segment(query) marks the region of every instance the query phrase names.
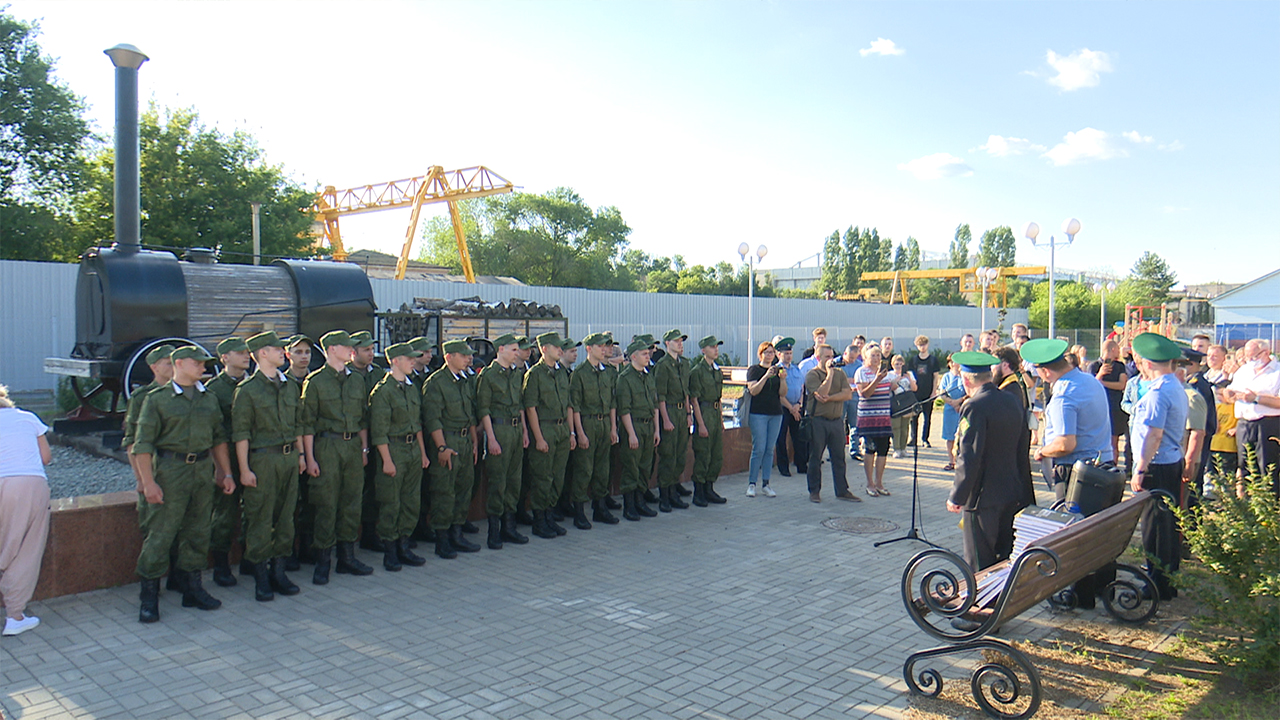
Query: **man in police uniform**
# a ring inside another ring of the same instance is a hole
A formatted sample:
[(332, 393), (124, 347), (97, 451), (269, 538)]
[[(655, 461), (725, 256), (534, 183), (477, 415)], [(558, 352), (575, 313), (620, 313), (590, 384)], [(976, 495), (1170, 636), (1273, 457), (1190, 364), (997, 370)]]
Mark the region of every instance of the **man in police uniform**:
[(514, 334), (503, 334), (493, 341), (497, 353), (495, 359), (479, 373), (476, 385), (476, 405), (480, 423), (486, 439), (485, 467), (488, 481), (486, 508), (488, 519), (487, 547), (500, 550), (506, 542), (524, 544), (530, 541), (517, 531), (514, 515), (519, 498), (522, 458), (528, 443), (522, 400), (522, 377), (518, 369), (519, 342)]
[(301, 422), (314, 527), (313, 545), (316, 561), (312, 584), (323, 585), (329, 582), (333, 551), (337, 548), (337, 573), (364, 576), (372, 573), (372, 568), (356, 559), (354, 552), (361, 516), (361, 494), (368, 457), (367, 403), (370, 391), (365, 384), (368, 373), (350, 364), (357, 341), (345, 331), (338, 330), (327, 333), (319, 339), (326, 358), (325, 365), (310, 374), (303, 386)]
[(538, 363), (525, 374), (522, 397), (526, 412), (531, 444), (529, 455), (529, 469), (531, 473), (531, 495), (534, 520), (533, 533), (541, 538), (551, 538), (567, 533), (550, 517), (549, 510), (560, 493), (558, 479), (562, 483), (569, 454), (576, 445), (570, 429), (571, 415), (569, 392), (569, 377), (555, 369), (562, 353), (562, 340), (557, 332), (548, 332), (538, 335), (537, 340), (542, 356)]
[(280, 368), (285, 362), (284, 343), (272, 330), (249, 337), (245, 344), (259, 367), (257, 371), (235, 388), (232, 405), (232, 440), (235, 444), (243, 491), (245, 558), (254, 565), (255, 597), (258, 601), (271, 601), (275, 593), (294, 596), (300, 590), (286, 575), (285, 558), (290, 554), (294, 539), (294, 516), (298, 475), (306, 468), (302, 453), (302, 433), (300, 423), (301, 390), (295, 382), (288, 380)]
[(625, 438), (620, 438), (622, 469), (621, 488), (623, 499), (623, 518), (632, 521), (637, 521), (642, 517), (655, 517), (658, 513), (647, 505), (644, 493), (649, 483), (654, 452), (660, 441), (658, 426), (658, 401), (656, 387), (648, 367), (652, 343), (651, 338), (639, 337), (628, 346), (629, 363), (619, 372), (616, 388), (616, 405), (619, 422), (625, 432)]
[(429, 469), (432, 504), (432, 526), (435, 532), (435, 553), (441, 558), (452, 559), (457, 557), (457, 552), (478, 552), (481, 547), (464, 537), (461, 525), (467, 518), (477, 455), (476, 439), (475, 388), (466, 372), (474, 351), (464, 339), (444, 342), (444, 365), (431, 375), (423, 387), (422, 408), (424, 440), (428, 434), (435, 454)]
[[(167, 572), (181, 574), (183, 606), (211, 610), (220, 607), (221, 603), (202, 588), (201, 572), (207, 561), (209, 526), (214, 486), (209, 480), (215, 473), (222, 493), (233, 492), (224, 425), (217, 401), (199, 381), (206, 361), (213, 359), (199, 346), (185, 346), (171, 352), (174, 375), (172, 381), (147, 395), (139, 412), (131, 449), (146, 505), (138, 515), (144, 539), (136, 568), (141, 580), (139, 621), (148, 624), (159, 620), (159, 578)], [(170, 549), (175, 543), (180, 548), (176, 566), (170, 567)]]
[(671, 512), (672, 508), (685, 509), (689, 508), (676, 491), (685, 467), (689, 443), (689, 424), (688, 417), (690, 362), (683, 357), (685, 335), (678, 329), (671, 329), (662, 336), (667, 352), (655, 365), (654, 378), (659, 400), (658, 406), (661, 431), (661, 440), (658, 448), (659, 460), (659, 511)]
[[(1154, 333), (1141, 333), (1133, 339), (1132, 347), (1147, 376), (1154, 378), (1146, 393), (1137, 401), (1130, 416), (1130, 435), (1134, 443), (1135, 471), (1131, 479), (1131, 488), (1135, 493), (1144, 490), (1164, 490), (1173, 498), (1170, 502), (1176, 504), (1180, 498), (1184, 466), (1182, 442), (1187, 425), (1189, 402), (1182, 384), (1174, 374), (1173, 361), (1182, 356), (1181, 348), (1170, 339)], [(1177, 596), (1167, 576), (1180, 568), (1181, 540), (1172, 512), (1160, 502), (1148, 504), (1141, 518), (1143, 547), (1147, 555), (1146, 570), (1155, 581), (1161, 599), (1167, 601)]]
[[(215, 493), (212, 503), (210, 547), (213, 557), (213, 579), (217, 585), (225, 587), (235, 586), (237, 581), (229, 566), (228, 554), (234, 541), (235, 523), (240, 519), (242, 490), (237, 478), (233, 478), (236, 486), (231, 494)], [(245, 341), (238, 337), (230, 337), (220, 342), (215, 350), (224, 369), (204, 387), (217, 399), (223, 417), (224, 435), (229, 439), (232, 428), (232, 402), (235, 389), (247, 376), (251, 358)]]
[(605, 360), (605, 355), (613, 343), (604, 333), (594, 333), (583, 339), (587, 349), (587, 361), (575, 370), (570, 379), (570, 404), (573, 410), (573, 425), (577, 441), (571, 460), (574, 467), (570, 495), (574, 508), (574, 524), (581, 529), (588, 529), (592, 527), (585, 514), (585, 502), (590, 499), (593, 512), (591, 520), (608, 524), (616, 524), (620, 521), (606, 507), (604, 499), (608, 496), (611, 470), (611, 448), (618, 440), (617, 423), (614, 394), (614, 376)]
[(727, 503), (726, 499), (715, 492), (714, 484), (718, 478), (723, 462), (723, 419), (721, 409), (723, 374), (717, 363), (722, 342), (713, 335), (708, 335), (699, 341), (701, 356), (692, 362), (689, 377), (689, 394), (696, 430), (692, 438), (694, 454), (694, 465), (692, 477), (694, 483), (693, 504), (699, 507), (706, 507), (709, 503), (720, 504)]
[(1069, 346), (1065, 340), (1043, 338), (1026, 342), (1020, 350), (1023, 359), (1033, 364), (1039, 381), (1052, 386), (1052, 396), (1044, 411), (1045, 425), (1043, 445), (1035, 452), (1034, 460), (1038, 463), (1047, 457), (1053, 461), (1053, 488), (1058, 501), (1065, 499), (1073, 465), (1078, 460), (1092, 460), (1103, 464), (1114, 461), (1111, 443), (1110, 414), (1105, 390), (1097, 379), (1074, 367), (1063, 357)]
[(793, 357), (794, 337), (781, 337), (773, 344), (778, 352), (778, 362), (779, 374), (786, 379), (787, 391), (786, 396), (782, 398), (783, 411), (781, 428), (776, 445), (776, 460), (779, 473), (786, 478), (791, 476), (790, 468), (791, 458), (788, 453), (787, 437), (790, 432), (792, 449), (797, 472), (806, 475), (809, 452), (808, 446), (799, 431), (799, 423), (803, 412), (801, 403), (804, 387), (804, 376), (797, 365), (792, 362)]
[(422, 566), (427, 561), (410, 550), (409, 538), (418, 520), (422, 472), (429, 464), (424, 445), (421, 423), (421, 392), (409, 378), (415, 359), (421, 355), (409, 342), (389, 346), (385, 352), (391, 369), (378, 383), (370, 395), (369, 404), (370, 423), (369, 442), (380, 455), (380, 471), (376, 481), (376, 495), (379, 505), (377, 532), (384, 549), (384, 568), (391, 572), (398, 572), (403, 565)]
[(961, 365), (961, 375), (968, 399), (962, 404), (957, 432), (957, 463), (953, 487), (946, 505), (948, 512), (963, 513), (964, 557), (975, 572), (1008, 558), (1013, 548), (1013, 522), (1015, 514), (1027, 505), (1022, 468), (1017, 456), (1023, 431), (1027, 428), (1025, 411), (1022, 404), (1010, 394), (999, 390), (994, 384), (991, 366), (999, 364), (999, 359), (983, 352), (960, 352), (951, 357)]

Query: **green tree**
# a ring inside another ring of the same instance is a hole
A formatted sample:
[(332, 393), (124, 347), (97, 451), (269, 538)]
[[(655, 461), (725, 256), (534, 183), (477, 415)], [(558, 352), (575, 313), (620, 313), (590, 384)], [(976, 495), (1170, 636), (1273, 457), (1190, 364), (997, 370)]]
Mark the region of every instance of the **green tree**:
[[(1055, 288), (1055, 327), (1059, 329), (1098, 328), (1101, 308), (1101, 297), (1090, 285), (1071, 281), (1057, 281)], [(1033, 285), (1032, 291), (1034, 298), (1029, 306), (1029, 322), (1032, 327), (1048, 328), (1048, 281)], [(1117, 305), (1112, 293), (1108, 293), (1106, 316), (1108, 326), (1123, 317), (1123, 305)]]
[(969, 248), (972, 238), (970, 227), (967, 223), (958, 226), (955, 232), (954, 238), (949, 247), (949, 268), (956, 269), (970, 267), (969, 258)]
[(1131, 269), (1131, 280), (1133, 285), (1134, 299), (1143, 300), (1141, 304), (1156, 305), (1168, 302), (1170, 289), (1177, 283), (1177, 275), (1160, 256), (1147, 250), (1135, 263)]
[(860, 275), (865, 251), (862, 244), (863, 240), (862, 232), (857, 226), (847, 229), (843, 237), (844, 255), (844, 264), (841, 275), (841, 285), (838, 292), (847, 293), (854, 293), (861, 285)]
[(977, 262), (978, 266), (997, 267), (1011, 267), (1016, 265), (1016, 242), (1011, 229), (1007, 226), (999, 226), (985, 232), (980, 241)]
[(824, 244), (822, 267), (819, 283), (819, 289), (824, 292), (833, 292), (840, 293), (844, 292), (844, 278), (845, 266), (848, 262), (841, 241), (841, 233), (837, 230), (825, 239)]
[(905, 260), (903, 269), (908, 270), (920, 270), (921, 251), (917, 240), (913, 237), (909, 236), (905, 244)]

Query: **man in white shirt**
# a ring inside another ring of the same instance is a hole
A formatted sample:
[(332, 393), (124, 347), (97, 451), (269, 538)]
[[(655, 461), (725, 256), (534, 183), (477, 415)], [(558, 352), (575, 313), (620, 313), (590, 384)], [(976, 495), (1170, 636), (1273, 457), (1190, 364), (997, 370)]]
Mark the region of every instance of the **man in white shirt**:
[[(1247, 361), (1234, 375), (1231, 383), (1223, 391), (1223, 400), (1235, 402), (1235, 416), (1239, 421), (1237, 435), (1240, 463), (1247, 477), (1252, 470), (1265, 477), (1270, 477), (1273, 492), (1280, 496), (1280, 364), (1271, 355), (1270, 343), (1260, 338), (1246, 342), (1245, 353)], [(1254, 455), (1254, 465), (1248, 465), (1251, 450)]]

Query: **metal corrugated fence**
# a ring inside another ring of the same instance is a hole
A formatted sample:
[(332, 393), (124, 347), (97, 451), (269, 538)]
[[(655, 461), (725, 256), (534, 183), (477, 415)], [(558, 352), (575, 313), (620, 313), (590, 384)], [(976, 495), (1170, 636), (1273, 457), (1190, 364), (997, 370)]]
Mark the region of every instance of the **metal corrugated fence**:
[(57, 377), (43, 373), (44, 358), (48, 356), (67, 357), (75, 344), (75, 287), (78, 265), (17, 261), (0, 261), (0, 382), (17, 391), (49, 389), (56, 387)]

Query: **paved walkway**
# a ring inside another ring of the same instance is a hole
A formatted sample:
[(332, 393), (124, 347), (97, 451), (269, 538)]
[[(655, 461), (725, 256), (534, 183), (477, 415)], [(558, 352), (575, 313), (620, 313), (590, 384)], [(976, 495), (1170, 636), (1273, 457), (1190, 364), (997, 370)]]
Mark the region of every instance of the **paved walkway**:
[[(41, 627), (0, 643), (0, 704), (6, 718), (442, 718), (760, 718), (899, 717), (908, 705), (900, 668), (905, 655), (929, 643), (902, 610), (898, 586), (903, 565), (923, 544), (909, 541), (874, 549), (871, 543), (901, 534), (857, 535), (826, 529), (821, 522), (834, 517), (883, 518), (907, 531), (910, 517), (910, 460), (891, 460), (885, 483), (895, 495), (852, 503), (832, 499), (828, 465), (823, 504), (810, 504), (803, 477), (773, 478), (780, 497), (747, 499), (744, 475), (723, 478), (717, 486), (730, 503), (582, 532), (443, 562), (431, 555), (426, 567), (386, 574), (374, 553), (361, 553), (377, 570), (369, 579), (337, 575), (325, 589), (310, 585), (309, 565), (294, 576), (304, 590), (296, 597), (256, 603), (249, 582), (227, 590), (205, 583), (225, 604), (214, 613), (182, 608), (176, 593), (163, 593), (159, 625), (137, 623), (137, 584), (32, 604)], [(958, 517), (943, 510), (951, 475), (940, 471), (946, 452), (926, 449), (920, 455), (923, 522), (928, 538), (959, 551)], [(851, 485), (863, 496), (862, 470), (850, 464)], [(1014, 636), (1030, 629), (1010, 625)]]

